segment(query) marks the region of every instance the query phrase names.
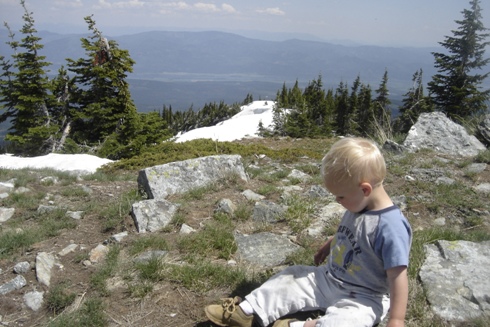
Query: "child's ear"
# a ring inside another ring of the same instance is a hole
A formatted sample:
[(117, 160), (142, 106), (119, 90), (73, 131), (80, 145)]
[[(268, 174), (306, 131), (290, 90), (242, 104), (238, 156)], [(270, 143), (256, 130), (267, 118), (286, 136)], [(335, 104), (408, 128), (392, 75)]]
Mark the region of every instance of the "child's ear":
[(370, 183), (364, 182), (360, 184), (360, 187), (365, 197), (369, 196), (371, 193), (373, 189), (372, 185)]

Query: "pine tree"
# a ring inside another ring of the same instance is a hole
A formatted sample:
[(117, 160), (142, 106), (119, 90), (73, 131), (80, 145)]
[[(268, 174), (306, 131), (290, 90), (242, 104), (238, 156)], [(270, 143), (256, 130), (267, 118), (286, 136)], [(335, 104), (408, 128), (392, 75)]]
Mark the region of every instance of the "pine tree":
[(412, 81), (413, 85), (405, 95), (402, 101), (402, 105), (399, 109), (399, 117), (396, 119), (395, 126), (396, 131), (402, 133), (407, 133), (411, 127), (417, 120), (420, 114), (424, 112), (428, 112), (432, 111), (432, 103), (428, 97), (424, 96), (423, 77), (423, 72), (421, 68), (420, 70), (413, 74)]
[(48, 153), (52, 150), (53, 135), (60, 129), (52, 119), (49, 107), (55, 102), (50, 90), (50, 84), (47, 74), (46, 67), (50, 65), (39, 52), (44, 47), (40, 42), (41, 38), (36, 35), (37, 31), (34, 26), (33, 13), (28, 11), (23, 0), (21, 4), (24, 10), (23, 20), (24, 24), (20, 31), (24, 36), (20, 42), (14, 40), (14, 36), (7, 23), (6, 25), (11, 39), (8, 43), (14, 51), (11, 62), (3, 57), (2, 62), (3, 71), (0, 86), (0, 93), (3, 111), (0, 117), (0, 121), (10, 120), (11, 126), (4, 140), (12, 142), (14, 152), (26, 155), (36, 155)]
[(489, 63), (490, 58), (484, 59), (485, 47), (490, 44), (486, 39), (489, 35), (483, 24), (479, 0), (470, 0), (470, 9), (464, 9), (462, 12), (464, 19), (455, 21), (459, 26), (457, 30), (452, 30), (453, 36), (446, 36), (441, 45), (448, 50), (449, 54), (433, 52), (438, 73), (432, 77), (432, 81), (427, 85), (438, 110), (445, 111), (451, 118), (466, 117), (483, 112), (487, 109), (486, 101), (490, 98), (490, 90), (481, 90), (480, 86), (489, 73), (478, 73)]
[(115, 159), (120, 158), (123, 152), (128, 157), (131, 153), (131, 149), (135, 150), (137, 145), (132, 144), (131, 140), (136, 137), (141, 129), (141, 121), (131, 97), (128, 84), (126, 80), (128, 73), (132, 72), (133, 61), (130, 57), (128, 51), (120, 49), (115, 41), (107, 41), (96, 27), (91, 15), (84, 18), (92, 35), (87, 38), (82, 38), (81, 42), (88, 58), (81, 58), (77, 60), (68, 59), (68, 70), (74, 73), (76, 82), (79, 87), (73, 95), (79, 106), (79, 115), (73, 125), (75, 140), (79, 143), (87, 142), (93, 145), (102, 144), (98, 154)]
[(325, 130), (329, 130), (331, 129), (325, 122), (329, 113), (329, 108), (327, 107), (326, 96), (325, 90), (323, 88), (323, 84), (321, 75), (315, 80), (311, 81), (308, 86), (304, 89), (303, 97), (305, 101), (307, 113), (307, 117), (310, 123), (310, 129), (305, 136), (313, 137), (320, 135), (325, 134)]
[(338, 135), (345, 135), (348, 131), (349, 107), (349, 93), (347, 84), (341, 81), (339, 85), (336, 90), (335, 96), (336, 112), (336, 131)]
[(346, 127), (346, 134), (352, 134), (356, 135), (358, 133), (359, 127), (360, 122), (358, 118), (359, 112), (359, 95), (358, 93), (361, 85), (360, 76), (357, 76), (356, 80), (355, 80), (351, 89), (351, 93), (349, 97), (348, 104)]
[(374, 112), (371, 87), (369, 85), (361, 84), (358, 97), (359, 108), (357, 117), (358, 121), (358, 134), (365, 137), (369, 136), (374, 134), (374, 129), (373, 122)]
[(383, 75), (382, 80), (379, 86), (375, 91), (377, 95), (374, 101), (374, 119), (376, 124), (385, 131), (390, 128), (391, 122), (391, 110), (389, 106), (391, 105), (391, 100), (389, 99), (388, 80), (388, 73), (386, 69)]

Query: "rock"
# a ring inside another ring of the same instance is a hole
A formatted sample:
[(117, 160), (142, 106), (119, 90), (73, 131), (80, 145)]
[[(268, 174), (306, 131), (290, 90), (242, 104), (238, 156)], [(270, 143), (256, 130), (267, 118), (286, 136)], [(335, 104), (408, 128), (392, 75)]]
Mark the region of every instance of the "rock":
[(490, 304), (488, 300), (490, 296), (490, 272), (488, 268), (490, 264), (490, 241), (478, 243), (463, 241), (446, 241), (442, 240), (432, 244), (425, 245), (426, 257), (419, 274), (427, 295), (428, 299), (435, 314), (448, 321), (466, 321), (481, 316), (490, 314)]
[(34, 311), (37, 311), (42, 307), (43, 303), (44, 292), (32, 291), (34, 292), (29, 292), (24, 295), (24, 301), (27, 307)]
[(131, 214), (135, 223), (138, 232), (141, 233), (158, 231), (167, 226), (171, 222), (179, 206), (177, 205), (165, 200), (161, 200), (151, 199), (134, 203), (132, 206), (132, 210)]
[(126, 231), (120, 233), (112, 235), (109, 240), (109, 243), (115, 242), (118, 243), (122, 242), (123, 239), (128, 236), (128, 232)]
[(311, 176), (303, 172), (296, 169), (293, 169), (289, 175), (287, 176), (289, 180), (296, 179), (302, 182), (306, 182), (310, 180), (311, 180)]
[(471, 173), (476, 174), (481, 173), (486, 169), (487, 165), (486, 163), (473, 163), (469, 165), (465, 169), (467, 173)]
[(330, 195), (331, 195), (329, 191), (324, 187), (319, 185), (312, 185), (309, 190), (305, 193), (305, 195), (311, 198), (326, 198)]
[(253, 214), (253, 221), (267, 222), (274, 223), (284, 219), (284, 214), (287, 210), (287, 206), (279, 205), (267, 200), (263, 200), (256, 203), (254, 207)]
[(248, 179), (239, 155), (219, 155), (217, 156), (211, 156), (170, 163), (164, 165), (156, 166), (140, 170), (137, 181), (139, 186), (147, 193), (149, 199), (156, 199), (161, 200), (172, 194), (184, 193), (195, 188), (207, 186), (218, 180), (233, 174), (238, 175), (243, 181), (248, 181)]
[(319, 218), (313, 221), (307, 229), (308, 235), (315, 236), (320, 236), (323, 232), (327, 223), (338, 218), (342, 217), (345, 212), (345, 208), (337, 202), (332, 202), (322, 208), (319, 215)]
[(183, 223), (179, 232), (181, 234), (189, 234), (194, 232), (197, 231), (188, 225), (184, 223), (184, 225)]
[(70, 253), (75, 251), (77, 249), (78, 245), (76, 244), (71, 244), (67, 246), (58, 253), (58, 255), (63, 257), (64, 256)]
[(45, 177), (40, 180), (41, 182), (41, 183), (49, 185), (50, 184), (58, 184), (59, 182), (58, 178), (53, 176), (48, 176), (46, 177)]
[(55, 257), (51, 254), (44, 252), (40, 252), (36, 257), (36, 275), (39, 282), (49, 287), (50, 285), (51, 273), (55, 263)]
[(0, 207), (0, 223), (2, 223), (8, 221), (13, 215), (15, 211), (15, 208), (8, 208)]
[(27, 193), (31, 191), (29, 188), (24, 187), (20, 187), (16, 189), (15, 189), (14, 193), (16, 194), (20, 194)]
[(382, 147), (382, 149), (388, 152), (390, 152), (394, 154), (401, 154), (409, 149), (406, 148), (406, 147), (395, 142), (390, 140), (386, 140)]
[(474, 185), (474, 190), (479, 193), (490, 194), (490, 183), (484, 183), (480, 184), (479, 184), (475, 186)]
[(67, 211), (66, 214), (66, 216), (71, 218), (74, 219), (78, 220), (82, 218), (84, 213), (83, 211)]
[(106, 246), (102, 244), (98, 244), (96, 248), (92, 249), (89, 254), (89, 259), (91, 263), (96, 263), (100, 262), (105, 259), (109, 251), (109, 248)]
[(24, 261), (18, 263), (14, 266), (13, 271), (17, 274), (24, 274), (30, 271), (31, 267), (29, 263), (29, 262)]
[(133, 259), (133, 262), (138, 263), (144, 263), (149, 261), (152, 259), (156, 258), (160, 259), (166, 256), (167, 255), (167, 251), (155, 250), (157, 251), (148, 251), (140, 255)]
[(479, 124), (478, 127), (478, 131), (480, 134), (483, 141), (487, 146), (490, 145), (490, 114), (486, 114), (484, 118)]
[(8, 282), (4, 284), (0, 285), (0, 295), (4, 295), (16, 290), (20, 289), (26, 285), (27, 283), (26, 279), (21, 275), (19, 275), (15, 277), (15, 278)]
[(38, 214), (44, 214), (52, 212), (58, 209), (58, 207), (57, 206), (49, 205), (39, 205), (37, 211)]
[(432, 149), (439, 152), (455, 156), (461, 156), (466, 157), (471, 156), (475, 156), (486, 148), (476, 137), (468, 134), (464, 128), (451, 120), (443, 112), (433, 112), (429, 113), (422, 113), (415, 124), (411, 128), (403, 144), (409, 151), (414, 152), (420, 149), (425, 148)]
[(251, 190), (247, 189), (241, 193), (247, 200), (252, 201), (259, 201), (265, 199), (265, 196), (261, 195), (256, 193)]
[(435, 182), (440, 185), (451, 185), (455, 183), (455, 180), (448, 177), (442, 176), (444, 177), (438, 177)]
[(15, 186), (14, 183), (8, 182), (0, 182), (0, 193), (9, 193), (13, 190)]
[(254, 264), (264, 267), (271, 267), (279, 265), (283, 263), (287, 256), (300, 248), (301, 247), (291, 242), (286, 236), (282, 236), (271, 233), (265, 232), (249, 235), (237, 233), (236, 232), (235, 237), (238, 249), (236, 254), (241, 259)]
[(232, 216), (236, 209), (236, 205), (229, 199), (221, 199), (218, 203), (216, 208), (215, 211), (216, 212), (220, 212), (225, 213)]

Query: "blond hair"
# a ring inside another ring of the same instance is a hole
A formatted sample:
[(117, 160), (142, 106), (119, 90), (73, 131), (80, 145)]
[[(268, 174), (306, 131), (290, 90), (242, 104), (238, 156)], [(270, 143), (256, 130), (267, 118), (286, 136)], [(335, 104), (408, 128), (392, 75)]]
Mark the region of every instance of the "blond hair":
[(368, 139), (353, 137), (348, 137), (340, 140), (333, 144), (331, 148), (322, 161), (322, 167), (321, 171), (325, 184), (330, 183), (347, 183), (353, 185), (358, 185), (364, 182), (368, 182), (374, 187), (382, 183), (386, 175), (386, 166), (384, 158), (376, 144)]

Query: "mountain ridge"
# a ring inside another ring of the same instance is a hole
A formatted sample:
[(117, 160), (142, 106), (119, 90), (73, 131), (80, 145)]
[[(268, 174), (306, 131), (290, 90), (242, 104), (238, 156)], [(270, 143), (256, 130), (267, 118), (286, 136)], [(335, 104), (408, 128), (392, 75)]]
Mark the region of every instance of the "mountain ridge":
[[(280, 41), (270, 41), (250, 38), (232, 33), (211, 31), (203, 32), (168, 31), (150, 31), (112, 37), (106, 34), (107, 39), (116, 41), (121, 49), (128, 50), (131, 57), (136, 62), (133, 72), (127, 75), (133, 90), (141, 93), (133, 95), (135, 99), (152, 99), (150, 104), (134, 100), (139, 111), (153, 110), (164, 105), (171, 105), (178, 110), (186, 110), (193, 104), (198, 107), (203, 105), (202, 100), (193, 100), (193, 95), (201, 92), (204, 88), (210, 91), (216, 87), (216, 96), (206, 96), (207, 102), (226, 100), (221, 97), (223, 93), (239, 102), (249, 93), (253, 94), (256, 98), (263, 96), (244, 91), (243, 86), (233, 89), (222, 87), (227, 83), (269, 83), (277, 87), (274, 92), (267, 90), (264, 96), (271, 97), (284, 83), (291, 88), (297, 80), (301, 87), (321, 75), (325, 88), (336, 87), (341, 81), (350, 85), (359, 75), (361, 82), (371, 85), (374, 90), (380, 82), (386, 69), (389, 77), (388, 86), (392, 96), (399, 99), (409, 90), (413, 73), (422, 68), (426, 82), (435, 72), (432, 53), (438, 48), (404, 48), (362, 45), (356, 46), (340, 45), (326, 42), (295, 39)], [(44, 47), (40, 52), (51, 64), (51, 74), (55, 74), (59, 67), (66, 64), (65, 58), (77, 59), (86, 56), (79, 40), (88, 34), (60, 34), (42, 31), (38, 33)], [(182, 82), (178, 87), (185, 90), (180, 97), (170, 102), (164, 98), (154, 99), (160, 87), (168, 87), (169, 84), (154, 83), (155, 89), (144, 89), (141, 81), (150, 81), (170, 83)], [(0, 43), (0, 53), (7, 54), (12, 50), (4, 42)], [(0, 41), (8, 41), (8, 34), (4, 29), (0, 36)], [(23, 37), (17, 32), (17, 38)]]

